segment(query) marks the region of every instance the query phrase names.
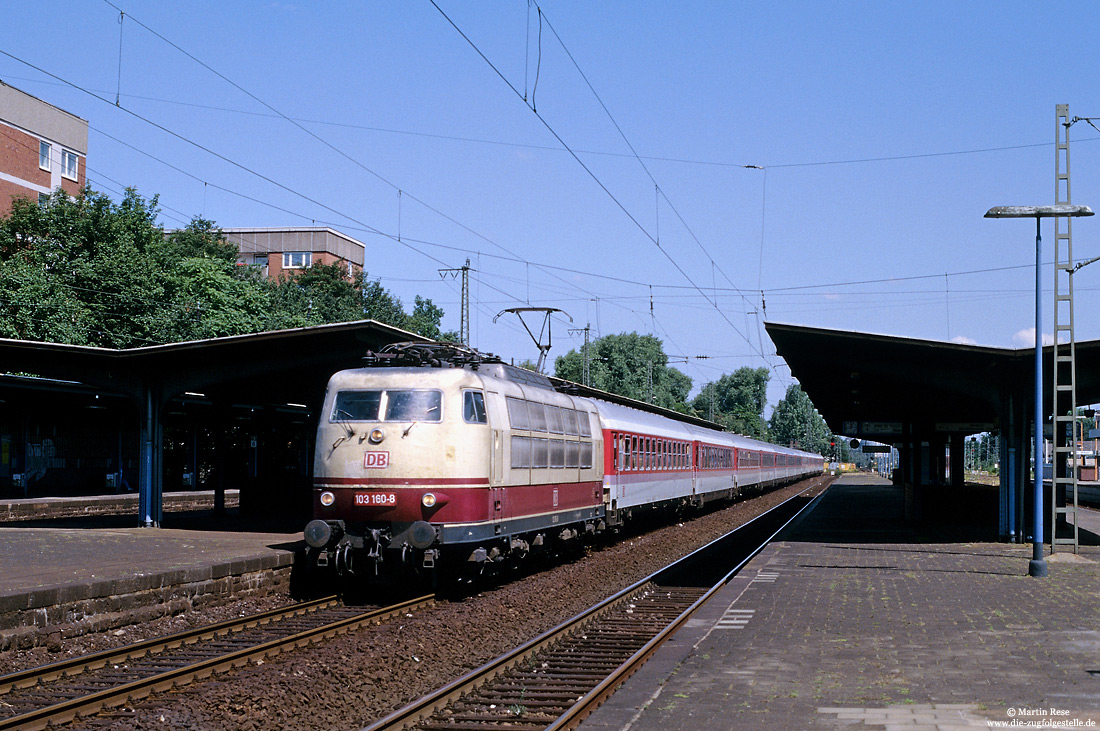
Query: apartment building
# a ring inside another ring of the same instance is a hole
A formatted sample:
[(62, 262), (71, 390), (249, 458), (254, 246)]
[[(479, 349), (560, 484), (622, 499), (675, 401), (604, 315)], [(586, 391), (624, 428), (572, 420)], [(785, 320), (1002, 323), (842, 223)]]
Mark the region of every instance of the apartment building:
[(40, 200), (59, 187), (73, 196), (85, 185), (89, 122), (0, 81), (0, 216), (9, 214), (13, 198), (21, 197)]
[(348, 278), (355, 277), (364, 268), (365, 244), (328, 227), (290, 227), (286, 228), (221, 228), (226, 239), (237, 246), (240, 252), (239, 264), (260, 266), (266, 276), (275, 279), (298, 270), (309, 268), (313, 263), (338, 264), (345, 268)]

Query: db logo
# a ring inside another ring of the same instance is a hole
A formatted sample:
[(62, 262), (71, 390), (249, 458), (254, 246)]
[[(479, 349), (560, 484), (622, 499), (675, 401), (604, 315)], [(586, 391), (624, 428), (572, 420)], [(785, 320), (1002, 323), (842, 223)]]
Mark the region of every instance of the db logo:
[(364, 468), (369, 469), (383, 469), (388, 467), (389, 461), (389, 452), (385, 451), (365, 451)]

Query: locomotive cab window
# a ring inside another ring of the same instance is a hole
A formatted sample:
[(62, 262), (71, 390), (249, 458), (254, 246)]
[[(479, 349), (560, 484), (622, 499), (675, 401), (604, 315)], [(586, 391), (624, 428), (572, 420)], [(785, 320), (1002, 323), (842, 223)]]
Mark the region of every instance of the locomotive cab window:
[(386, 394), (387, 398), (385, 417), (387, 421), (413, 421), (436, 422), (441, 421), (442, 392), (437, 390), (388, 390)]
[(479, 391), (463, 391), (463, 417), (465, 422), (470, 423), (483, 424), (487, 423), (487, 419), (483, 393)]
[(379, 421), (379, 415), (382, 393), (379, 389), (369, 391), (341, 391), (337, 393), (330, 421)]

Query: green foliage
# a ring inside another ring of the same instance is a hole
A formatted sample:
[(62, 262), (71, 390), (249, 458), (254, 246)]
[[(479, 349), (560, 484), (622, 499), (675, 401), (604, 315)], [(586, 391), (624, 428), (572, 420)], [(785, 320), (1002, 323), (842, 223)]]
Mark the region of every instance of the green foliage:
[(792, 384), (788, 389), (784, 398), (780, 400), (773, 411), (770, 423), (772, 439), (775, 443), (799, 448), (808, 451), (830, 456), (836, 453), (836, 449), (830, 446), (830, 442), (836, 440), (824, 420), (814, 407), (809, 398), (798, 384)]
[[(590, 385), (595, 388), (682, 412), (688, 411), (686, 400), (692, 384), (690, 377), (667, 365), (668, 359), (660, 340), (650, 335), (639, 335), (635, 332), (616, 335), (608, 335), (589, 343), (589, 359)], [(555, 373), (557, 377), (581, 383), (583, 379), (584, 356), (575, 350), (555, 359)]]
[(768, 370), (762, 367), (758, 368), (743, 367), (731, 374), (723, 374), (717, 381), (706, 384), (693, 400), (691, 405), (697, 415), (713, 420), (731, 431), (760, 439), (768, 439), (767, 428), (762, 415), (766, 402), (767, 385), (770, 378)]
[(439, 332), (444, 310), (417, 296), (413, 314), (406, 314), (399, 300), (377, 282), (348, 280), (342, 266), (318, 264), (275, 283), (264, 278), (256, 268), (238, 264), (238, 250), (212, 221), (196, 217), (184, 228), (166, 235), (157, 224), (157, 198), (145, 199), (129, 188), (119, 203), (87, 188), (73, 198), (57, 190), (44, 206), (27, 199), (16, 200), (9, 216), (0, 219), (0, 337), (118, 348), (200, 339), (371, 318), (434, 338), (457, 338), (456, 334)]

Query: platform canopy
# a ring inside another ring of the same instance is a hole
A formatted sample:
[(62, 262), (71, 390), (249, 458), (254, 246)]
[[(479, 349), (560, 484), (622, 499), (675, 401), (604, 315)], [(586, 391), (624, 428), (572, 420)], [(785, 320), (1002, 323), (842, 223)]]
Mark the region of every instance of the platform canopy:
[[(846, 436), (866, 438), (889, 443), (901, 435), (901, 426), (906, 424), (945, 434), (971, 434), (998, 428), (1008, 395), (1031, 399), (1035, 350), (996, 348), (766, 322), (765, 327), (778, 352), (833, 431)], [(1100, 341), (1076, 343), (1078, 404), (1100, 403)], [(1045, 350), (1044, 403), (1050, 403), (1052, 346)]]
[(416, 334), (372, 320), (366, 320), (120, 350), (61, 344), (0, 339), (0, 363), (5, 371), (29, 373), (45, 378), (76, 381), (124, 396), (136, 397), (152, 386), (163, 400), (190, 391), (249, 389), (276, 398), (283, 392), (299, 395), (304, 384), (323, 390), (329, 376), (338, 369), (358, 367), (367, 350), (376, 350), (393, 341), (427, 341)]
[(9, 373), (34, 375), (46, 379), (70, 381), (133, 401), (141, 418), (141, 463), (138, 478), (140, 520), (146, 526), (159, 525), (161, 514), (163, 443), (160, 412), (171, 399), (196, 391), (215, 402), (230, 403), (274, 402), (292, 400), (319, 410), (328, 378), (337, 370), (359, 367), (366, 352), (397, 341), (427, 341), (419, 335), (371, 320), (367, 320), (121, 350), (59, 344), (0, 339), (0, 368)]

